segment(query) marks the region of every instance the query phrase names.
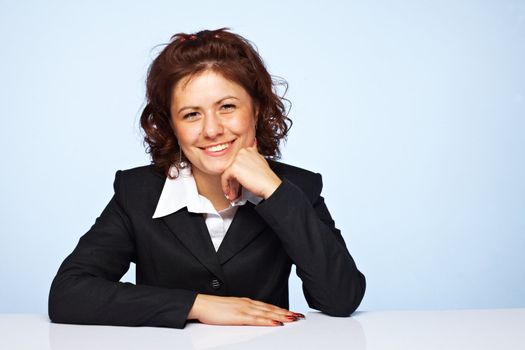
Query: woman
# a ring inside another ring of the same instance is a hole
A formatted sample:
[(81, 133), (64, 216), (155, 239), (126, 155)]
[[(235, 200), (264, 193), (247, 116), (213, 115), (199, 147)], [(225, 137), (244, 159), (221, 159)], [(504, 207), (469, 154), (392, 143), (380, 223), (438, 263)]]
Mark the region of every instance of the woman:
[[(66, 258), (52, 283), (49, 300), (49, 316), (53, 322), (183, 328), (189, 319), (209, 324), (273, 326), (295, 321), (305, 316), (288, 310), (288, 279), (292, 263), (296, 265), (307, 302), (312, 307), (332, 316), (349, 316), (358, 306), (364, 294), (365, 278), (358, 270), (320, 195), (322, 184), (320, 175), (272, 160), (279, 157), (279, 141), (286, 137), (290, 123), (281, 100), (274, 92), (272, 80), (257, 52), (247, 40), (224, 29), (193, 34), (177, 34), (152, 63), (147, 78), (147, 104), (141, 116), (141, 124), (153, 165), (117, 172), (114, 185), (115, 194), (93, 226), (80, 240), (73, 253)], [(119, 282), (131, 263), (136, 263), (136, 285)]]

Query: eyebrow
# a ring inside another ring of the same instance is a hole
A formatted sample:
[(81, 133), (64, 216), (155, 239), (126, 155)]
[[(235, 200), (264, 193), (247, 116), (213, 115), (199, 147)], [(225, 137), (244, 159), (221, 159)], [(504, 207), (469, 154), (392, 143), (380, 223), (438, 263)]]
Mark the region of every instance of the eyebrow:
[[(215, 105), (217, 105), (221, 103), (223, 101), (227, 99), (233, 98), (234, 99), (239, 100), (237, 97), (233, 96), (227, 96), (222, 98), (216, 102), (215, 101)], [(196, 106), (184, 106), (178, 110), (177, 114), (186, 109), (197, 109), (200, 107)]]

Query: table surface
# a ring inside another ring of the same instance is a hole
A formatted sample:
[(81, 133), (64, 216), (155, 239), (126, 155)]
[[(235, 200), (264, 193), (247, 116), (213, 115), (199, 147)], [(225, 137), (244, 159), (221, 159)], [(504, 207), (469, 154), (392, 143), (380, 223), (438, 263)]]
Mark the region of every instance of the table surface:
[(98, 326), (52, 324), (46, 315), (21, 314), (0, 314), (0, 349), (33, 350), (47, 349), (58, 350), (109, 349), (113, 350), (156, 349), (182, 350), (187, 349), (266, 349), (320, 349), (324, 350), (341, 349), (363, 350), (368, 349), (463, 349), (525, 349), (525, 309), (499, 309), (495, 310), (404, 311), (382, 311), (356, 312), (351, 318), (334, 318), (315, 312), (308, 313), (305, 319), (279, 327), (250, 327), (212, 326), (195, 323), (189, 323), (184, 330), (166, 328)]

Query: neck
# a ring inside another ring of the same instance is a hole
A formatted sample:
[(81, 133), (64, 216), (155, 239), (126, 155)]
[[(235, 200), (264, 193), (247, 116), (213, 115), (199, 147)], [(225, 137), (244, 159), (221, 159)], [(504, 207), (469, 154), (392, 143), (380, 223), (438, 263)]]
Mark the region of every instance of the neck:
[(218, 211), (229, 207), (230, 203), (226, 198), (222, 189), (221, 179), (221, 175), (212, 175), (204, 173), (195, 168), (192, 168), (192, 172), (196, 182), (198, 193), (210, 200), (215, 209)]

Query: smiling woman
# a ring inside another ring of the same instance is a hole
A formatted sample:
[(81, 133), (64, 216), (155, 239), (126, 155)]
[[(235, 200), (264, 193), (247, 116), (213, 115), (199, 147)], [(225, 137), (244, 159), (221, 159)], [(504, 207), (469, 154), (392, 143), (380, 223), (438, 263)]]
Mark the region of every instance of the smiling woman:
[[(236, 156), (241, 149), (251, 149), (256, 154), (255, 126), (257, 121), (252, 99), (243, 87), (232, 81), (226, 79), (220, 74), (208, 69), (191, 78), (187, 78), (176, 85), (172, 96), (171, 111), (172, 126), (180, 148), (189, 161), (193, 166), (193, 172), (200, 194), (210, 199), (217, 210), (229, 207), (229, 200), (234, 200), (237, 194), (233, 188), (226, 187), (224, 193), (219, 186), (206, 186), (214, 178), (220, 177), (234, 161)], [(248, 187), (252, 192), (261, 197), (270, 195), (280, 183), (279, 178), (275, 176), (273, 190), (253, 186)]]
[[(247, 40), (224, 29), (189, 34), (177, 34), (152, 63), (147, 78), (147, 103), (141, 117), (141, 124), (152, 160), (152, 165), (117, 172), (114, 185), (115, 194), (96, 222), (62, 264), (51, 286), (49, 301), (49, 316), (53, 322), (136, 326), (140, 325), (182, 328), (189, 319), (209, 324), (274, 326), (296, 321), (305, 316), (288, 310), (288, 279), (292, 264), (296, 265), (308, 305), (332, 316), (348, 316), (360, 305), (365, 289), (365, 278), (358, 270), (321, 196), (322, 180), (319, 174), (278, 162), (280, 142), (286, 137), (291, 123), (270, 76), (257, 52)], [(132, 261), (136, 264), (136, 285), (119, 282)]]

